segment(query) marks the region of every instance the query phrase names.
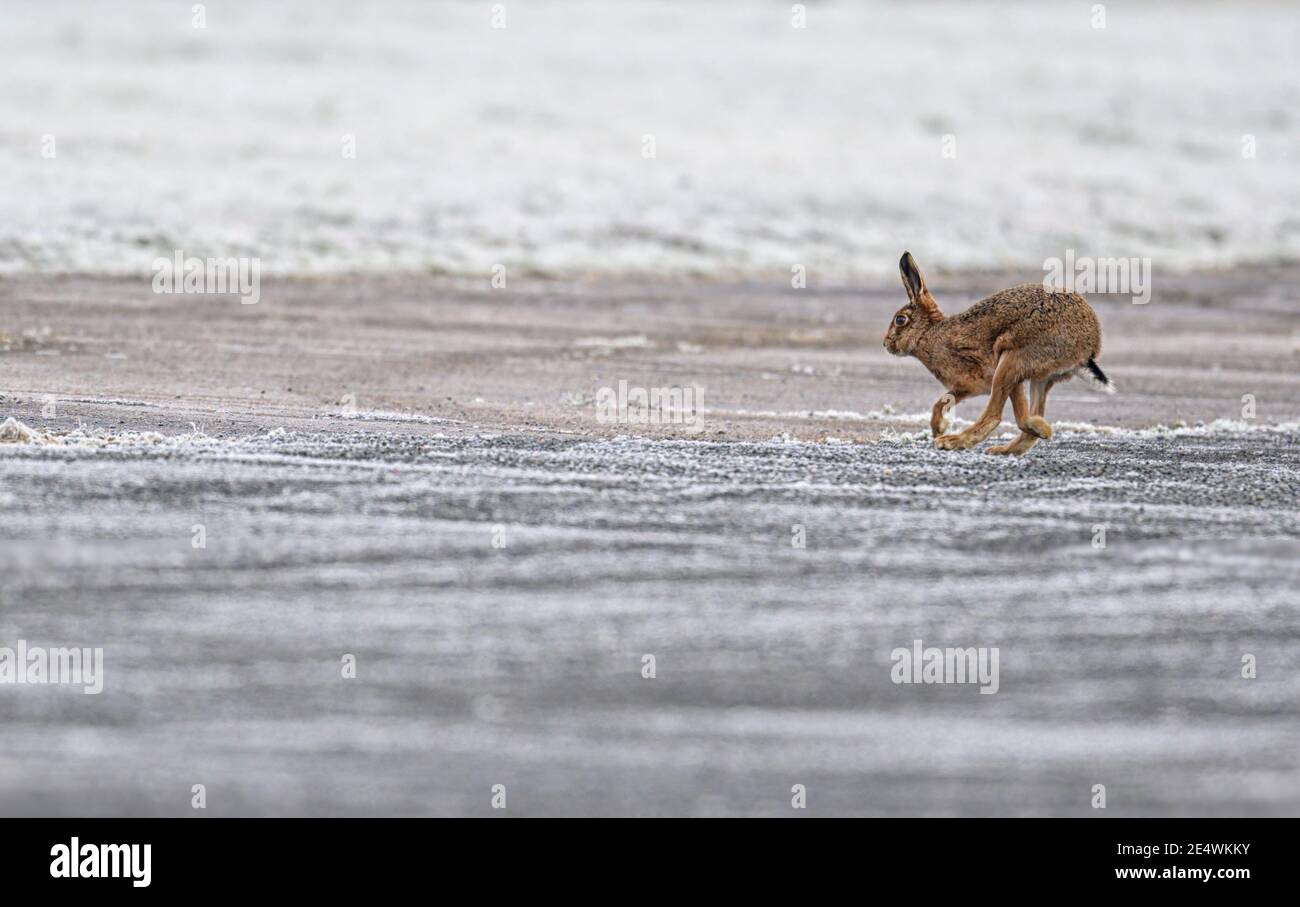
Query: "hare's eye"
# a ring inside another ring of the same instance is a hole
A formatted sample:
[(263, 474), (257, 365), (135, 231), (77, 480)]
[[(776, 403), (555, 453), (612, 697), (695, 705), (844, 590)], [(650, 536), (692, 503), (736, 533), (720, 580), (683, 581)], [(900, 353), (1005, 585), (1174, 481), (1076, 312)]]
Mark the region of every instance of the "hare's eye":
[(900, 327), (905, 326), (908, 322), (908, 317), (902, 314), (898, 314), (894, 320), (894, 324)]

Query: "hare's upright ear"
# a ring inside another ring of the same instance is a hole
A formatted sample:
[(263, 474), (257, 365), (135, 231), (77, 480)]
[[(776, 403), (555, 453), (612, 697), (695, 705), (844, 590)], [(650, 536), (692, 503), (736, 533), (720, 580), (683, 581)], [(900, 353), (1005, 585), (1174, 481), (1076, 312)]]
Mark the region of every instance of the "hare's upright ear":
[(910, 300), (915, 303), (923, 297), (929, 295), (925, 280), (910, 252), (904, 251), (899, 263), (901, 278)]
[(925, 312), (932, 321), (939, 321), (943, 316), (930, 292), (921, 272), (910, 252), (905, 251), (900, 260), (899, 264), (902, 281), (911, 302)]

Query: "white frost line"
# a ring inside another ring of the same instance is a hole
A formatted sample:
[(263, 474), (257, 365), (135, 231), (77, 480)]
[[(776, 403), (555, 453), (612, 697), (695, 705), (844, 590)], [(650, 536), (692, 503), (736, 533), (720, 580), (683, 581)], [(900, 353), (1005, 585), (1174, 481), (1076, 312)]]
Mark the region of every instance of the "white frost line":
[[(275, 441), (288, 435), (283, 428), (231, 440), (213, 438), (195, 426), (191, 432), (177, 435), (129, 431), (118, 434), (81, 428), (68, 432), (47, 432), (32, 428), (11, 416), (0, 425), (0, 444), (28, 444), (87, 450), (109, 447), (137, 447), (192, 448), (196, 450), (245, 449), (258, 442)], [(1064, 435), (1097, 434), (1136, 439), (1256, 434), (1300, 435), (1300, 422), (1259, 424), (1237, 420), (1220, 419), (1207, 424), (1164, 426), (1133, 429), (1074, 422), (1055, 422), (1054, 427)], [(911, 432), (898, 432), (890, 426), (876, 443), (915, 445), (933, 443), (928, 429)], [(772, 438), (770, 442), (800, 444), (850, 444), (842, 438), (828, 437), (823, 442), (798, 440), (787, 432)], [(624, 437), (611, 442), (625, 441), (651, 445), (685, 443), (680, 439), (652, 439)], [(437, 420), (432, 417), (395, 413), (396, 421), (437, 423), (458, 420)], [(343, 418), (372, 419), (376, 414), (358, 413)], [(1003, 435), (1014, 434), (1015, 426), (1002, 423)]]
[(431, 424), (469, 424), (462, 420), (429, 416), (416, 413), (407, 413), (388, 411), (360, 411), (354, 412), (341, 411), (327, 414), (334, 418), (350, 420)]
[(109, 398), (56, 397), (55, 401), (59, 403), (70, 403), (114, 406), (135, 407), (154, 407), (155, 404), (143, 401), (125, 399)]
[(1066, 433), (1079, 434), (1102, 434), (1144, 439), (1167, 437), (1188, 437), (1262, 433), (1291, 435), (1300, 433), (1300, 422), (1268, 423), (1258, 423), (1239, 420), (1218, 419), (1208, 423), (1198, 423), (1190, 426), (1180, 422), (1172, 426), (1160, 425), (1139, 429), (1099, 425), (1083, 422), (1052, 422), (1052, 427)]
[[(1142, 428), (1131, 428), (1070, 421), (1051, 421), (1052, 429), (1067, 433), (1115, 435), (1138, 438), (1147, 438), (1259, 433), (1284, 434), (1300, 434), (1300, 422), (1263, 423), (1226, 419), (1218, 419), (1208, 423), (1159, 425)], [(928, 425), (930, 413), (899, 413), (887, 407), (883, 410), (864, 413), (837, 410), (769, 411), (705, 409), (702, 414), (720, 417), (732, 416), (745, 417), (837, 421), (891, 422)], [(952, 426), (969, 425), (970, 421), (952, 415)], [(1016, 431), (1017, 427), (1012, 423), (1003, 421), (999, 430)]]
[(591, 336), (574, 339), (572, 346), (580, 348), (616, 349), (649, 348), (654, 344), (644, 335), (624, 335), (626, 336), (612, 337)]
[(861, 413), (853, 411), (835, 410), (809, 410), (784, 412), (774, 411), (704, 409), (700, 410), (704, 415), (767, 418), (798, 419), (813, 419), (843, 421), (884, 421), (928, 424), (930, 413), (907, 414), (898, 412), (887, 406), (884, 410)]

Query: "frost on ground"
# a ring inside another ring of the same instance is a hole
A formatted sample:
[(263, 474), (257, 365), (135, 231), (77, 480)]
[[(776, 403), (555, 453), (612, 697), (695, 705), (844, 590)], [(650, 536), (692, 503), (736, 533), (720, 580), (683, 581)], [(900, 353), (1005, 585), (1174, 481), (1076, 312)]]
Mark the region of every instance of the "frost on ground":
[[(807, 785), (810, 811), (861, 814), (1088, 814), (1091, 785), (1108, 784), (1108, 814), (1291, 814), (1300, 809), (1300, 613), (1300, 441), (1294, 433), (1213, 431), (1146, 438), (1094, 433), (1044, 443), (1020, 461), (933, 450), (929, 445), (606, 441), (277, 430), (223, 440), (200, 434), (135, 445), (4, 444), (0, 457), (0, 639), (105, 647), (105, 692), (96, 698), (53, 686), (0, 695), (0, 813), (187, 814), (190, 784), (205, 780), (212, 814), (486, 814), (491, 784), (506, 783), (518, 814), (787, 814), (791, 784)], [(989, 697), (973, 687), (893, 685), (889, 652), (918, 638), (930, 645), (1000, 647), (1001, 689)], [(357, 679), (340, 678), (343, 655), (357, 656)], [(1241, 677), (1243, 655), (1258, 662), (1256, 679)], [(656, 678), (641, 677), (644, 655), (656, 656)]]
[(105, 430), (80, 427), (74, 430), (42, 430), (34, 429), (10, 416), (0, 426), (0, 444), (28, 444), (83, 449), (92, 449), (110, 447), (128, 448), (146, 446), (179, 446), (210, 440), (197, 427), (189, 433), (169, 436), (158, 432), (138, 431), (113, 432)]
[(407, 422), (423, 424), (464, 424), (463, 420), (434, 417), (412, 412), (340, 410), (329, 415), (333, 418), (358, 421), (385, 422)]
[(13, 418), (8, 418), (0, 427), (0, 443), (41, 443), (45, 436)]

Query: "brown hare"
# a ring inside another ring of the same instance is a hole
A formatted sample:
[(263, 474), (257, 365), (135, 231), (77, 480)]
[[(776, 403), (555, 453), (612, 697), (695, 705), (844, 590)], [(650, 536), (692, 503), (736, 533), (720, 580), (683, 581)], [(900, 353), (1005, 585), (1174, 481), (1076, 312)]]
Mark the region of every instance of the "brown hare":
[[(984, 441), (999, 427), (1006, 402), (1010, 398), (1020, 435), (1008, 444), (988, 448), (990, 454), (1024, 454), (1040, 439), (1049, 439), (1053, 431), (1044, 418), (1047, 394), (1054, 385), (1080, 374), (1112, 394), (1115, 388), (1095, 362), (1100, 352), (1100, 328), (1094, 311), (1083, 298), (1074, 292), (1051, 291), (1040, 284), (1027, 284), (1002, 290), (954, 316), (944, 316), (927, 288), (926, 282), (910, 253), (904, 252), (899, 267), (910, 302), (896, 313), (884, 339), (884, 347), (895, 356), (915, 356), (948, 390), (932, 409), (931, 426), (937, 447), (948, 450), (970, 448)], [(988, 405), (975, 423), (961, 433), (947, 434), (949, 410), (964, 398), (990, 394)], [(1023, 383), (1029, 382), (1028, 400)]]

